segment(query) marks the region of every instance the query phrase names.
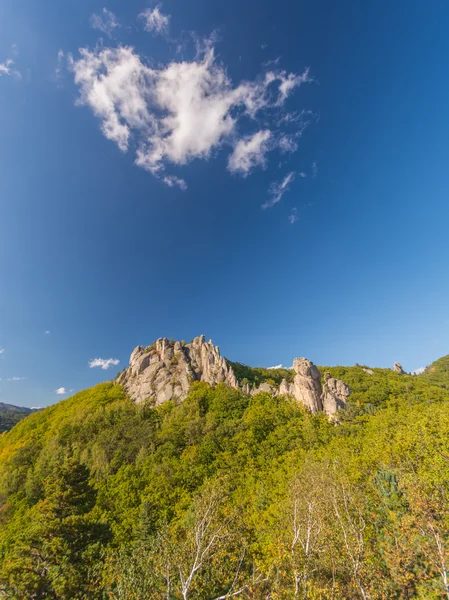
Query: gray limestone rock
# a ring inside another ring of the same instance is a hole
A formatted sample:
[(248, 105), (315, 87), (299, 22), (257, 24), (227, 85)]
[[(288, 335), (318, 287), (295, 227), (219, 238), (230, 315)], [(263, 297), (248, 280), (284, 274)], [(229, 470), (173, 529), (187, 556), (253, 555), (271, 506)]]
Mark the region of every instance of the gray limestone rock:
[(194, 339), (190, 345), (162, 338), (158, 339), (154, 344), (146, 348), (138, 345), (132, 353), (130, 359), (130, 366), (118, 377), (117, 382), (124, 386), (127, 392), (134, 401), (138, 403), (149, 400), (158, 405), (170, 400), (181, 401), (187, 396), (191, 383), (196, 380), (205, 381), (213, 385), (224, 382), (232, 387), (238, 387), (238, 382), (232, 369), (227, 364), (224, 358), (220, 355), (219, 348), (213, 345), (212, 341), (206, 342), (203, 335)]
[(406, 374), (402, 367), (402, 366), (399, 362), (395, 362), (393, 366), (393, 371), (399, 374)]
[(262, 382), (258, 388), (255, 388), (250, 392), (252, 396), (253, 396), (259, 393), (264, 392), (272, 394), (274, 396), (278, 394), (277, 388), (265, 382)]
[(349, 386), (340, 380), (331, 377), (326, 380), (323, 389), (323, 409), (330, 417), (334, 416), (338, 409), (346, 407), (346, 402), (351, 392)]
[(293, 367), (296, 373), (293, 382), (290, 386), (291, 390), (293, 385), (293, 394), (297, 401), (306, 406), (313, 414), (323, 410), (322, 399), (321, 375), (316, 366), (310, 361), (304, 358), (294, 358)]
[(302, 404), (308, 408), (312, 413), (323, 411), (333, 418), (337, 410), (345, 406), (347, 398), (350, 394), (350, 389), (343, 381), (333, 378), (328, 372), (324, 373), (325, 384), (322, 387), (321, 380), (321, 374), (315, 365), (310, 361), (304, 358), (296, 358), (293, 363), (293, 367), (296, 373), (292, 384), (283, 379), (279, 388), (279, 394), (291, 396), (295, 398), (297, 402)]

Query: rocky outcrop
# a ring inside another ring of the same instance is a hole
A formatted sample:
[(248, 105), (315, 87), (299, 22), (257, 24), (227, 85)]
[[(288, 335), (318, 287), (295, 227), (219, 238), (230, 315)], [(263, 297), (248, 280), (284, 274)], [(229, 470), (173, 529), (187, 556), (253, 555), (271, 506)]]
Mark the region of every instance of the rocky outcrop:
[(243, 386), (242, 387), (243, 391), (248, 391), (249, 394), (253, 396), (259, 393), (266, 392), (264, 393), (269, 393), (273, 395), (277, 395), (278, 391), (275, 386), (269, 384), (265, 382), (262, 382), (257, 388), (253, 388), (251, 389), (247, 384)]
[(206, 342), (203, 335), (193, 339), (191, 343), (187, 344), (163, 338), (158, 339), (153, 345), (146, 348), (138, 346), (131, 354), (129, 367), (118, 377), (117, 382), (125, 387), (126, 391), (134, 401), (138, 403), (149, 400), (158, 405), (170, 400), (182, 401), (187, 395), (192, 381), (204, 381), (212, 385), (224, 382), (232, 387), (238, 387), (238, 382), (232, 370), (221, 355), (218, 347), (213, 345), (212, 341)]
[(323, 387), (323, 393), (322, 397), (323, 401), (323, 410), (330, 416), (334, 416), (339, 409), (344, 408), (351, 391), (348, 385), (342, 381), (331, 377), (325, 377), (325, 383)]
[(395, 362), (393, 366), (393, 371), (397, 373), (403, 375), (401, 374), (406, 374), (402, 367), (402, 366), (399, 362)]
[(313, 414), (322, 411), (326, 412), (329, 416), (333, 417), (338, 410), (345, 407), (347, 399), (351, 392), (350, 388), (343, 381), (333, 378), (328, 374), (325, 375), (325, 383), (322, 387), (321, 380), (321, 374), (317, 367), (310, 361), (304, 358), (295, 358), (293, 365), (295, 375), (292, 383), (288, 383), (285, 379), (281, 382), (279, 390), (279, 395), (288, 395), (294, 397), (297, 402), (307, 407)]
[[(239, 388), (239, 383), (232, 369), (221, 355), (218, 347), (213, 345), (212, 341), (206, 342), (204, 335), (193, 339), (190, 344), (161, 338), (146, 348), (138, 345), (131, 354), (129, 367), (120, 374), (116, 381), (124, 386), (131, 399), (138, 403), (149, 401), (156, 405), (172, 400), (180, 402), (187, 396), (193, 381), (204, 381), (212, 385), (223, 383), (235, 388)], [(293, 364), (294, 376), (291, 383), (283, 379), (278, 389), (273, 383), (263, 382), (256, 388), (252, 388), (247, 381), (242, 381), (241, 390), (252, 395), (263, 392), (276, 396), (281, 395), (290, 396), (313, 413), (324, 411), (330, 416), (334, 416), (337, 410), (345, 406), (350, 389), (344, 382), (328, 376), (322, 387), (320, 371), (312, 362), (304, 358), (296, 358)]]
[(372, 375), (374, 374), (374, 371), (371, 369), (363, 367), (362, 370), (366, 373)]
[(316, 413), (323, 410), (322, 397), (321, 375), (316, 366), (310, 361), (304, 358), (295, 358), (293, 364), (295, 375), (292, 383), (288, 383), (285, 379), (281, 382), (279, 392), (281, 394), (293, 396), (297, 401), (307, 407), (311, 412)]

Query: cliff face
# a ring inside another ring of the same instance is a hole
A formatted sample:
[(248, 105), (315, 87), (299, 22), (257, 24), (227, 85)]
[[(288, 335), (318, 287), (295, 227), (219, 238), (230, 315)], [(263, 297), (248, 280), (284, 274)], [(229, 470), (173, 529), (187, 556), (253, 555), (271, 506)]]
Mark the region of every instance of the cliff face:
[(190, 344), (171, 341), (166, 338), (160, 338), (152, 346), (145, 348), (138, 346), (132, 353), (130, 359), (130, 366), (118, 377), (117, 382), (123, 385), (132, 399), (138, 403), (150, 399), (157, 405), (170, 400), (183, 400), (187, 395), (192, 382), (201, 380), (211, 384), (225, 383), (233, 387), (238, 387), (238, 382), (232, 370), (221, 355), (218, 347), (213, 345), (211, 341), (206, 342), (204, 336), (196, 337)]
[(117, 383), (123, 385), (130, 396), (137, 403), (149, 400), (158, 405), (170, 400), (181, 401), (187, 396), (192, 381), (204, 381), (212, 385), (223, 383), (235, 388), (240, 388), (252, 395), (261, 392), (267, 392), (273, 395), (285, 395), (293, 397), (297, 403), (303, 405), (314, 414), (323, 411), (333, 418), (338, 409), (343, 408), (350, 393), (349, 387), (342, 381), (328, 377), (323, 387), (320, 372), (312, 362), (304, 358), (295, 358), (293, 365), (295, 373), (292, 383), (283, 380), (278, 388), (268, 383), (263, 383), (257, 388), (252, 389), (247, 382), (240, 386), (232, 368), (221, 355), (218, 347), (213, 345), (212, 341), (206, 342), (204, 335), (193, 339), (190, 344), (160, 338), (152, 345), (146, 348), (139, 346), (132, 352), (129, 367), (117, 378)]
[(323, 411), (332, 418), (338, 410), (345, 407), (347, 399), (351, 392), (350, 388), (343, 381), (330, 377), (329, 374), (325, 374), (325, 384), (322, 386), (320, 370), (310, 361), (304, 358), (296, 358), (293, 364), (293, 368), (296, 374), (292, 383), (283, 380), (280, 385), (279, 393), (285, 395), (289, 395), (295, 398), (299, 402), (303, 404), (313, 413), (317, 413)]
[(279, 392), (282, 394), (293, 396), (298, 402), (304, 404), (311, 412), (316, 413), (323, 410), (322, 398), (321, 375), (316, 366), (310, 361), (304, 358), (294, 358), (293, 367), (295, 374), (293, 382), (289, 384), (284, 379), (281, 383)]

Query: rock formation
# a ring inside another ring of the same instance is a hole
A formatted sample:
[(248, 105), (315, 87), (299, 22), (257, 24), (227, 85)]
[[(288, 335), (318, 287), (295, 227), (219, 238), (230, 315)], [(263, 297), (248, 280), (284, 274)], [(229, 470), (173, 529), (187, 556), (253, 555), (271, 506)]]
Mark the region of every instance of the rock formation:
[(325, 374), (325, 383), (322, 387), (321, 380), (321, 374), (317, 367), (310, 361), (304, 358), (296, 358), (293, 364), (293, 368), (296, 372), (293, 382), (289, 384), (285, 379), (280, 383), (279, 394), (293, 396), (297, 402), (303, 404), (313, 413), (324, 411), (330, 416), (334, 416), (338, 409), (343, 408), (346, 404), (347, 399), (351, 392), (350, 388), (342, 381), (331, 377), (329, 373)]
[(269, 384), (265, 382), (262, 382), (259, 386), (259, 387), (251, 389), (249, 385), (247, 384), (243, 385), (242, 387), (243, 391), (247, 391), (249, 393), (253, 396), (259, 393), (265, 392), (270, 394), (277, 395), (278, 391), (275, 386)]
[(334, 415), (341, 408), (345, 408), (347, 400), (351, 392), (349, 386), (342, 381), (328, 376), (330, 377), (325, 378), (325, 383), (323, 387), (323, 409), (329, 416)]
[[(124, 386), (131, 399), (138, 403), (148, 400), (157, 406), (169, 400), (182, 401), (187, 395), (193, 381), (204, 381), (212, 385), (223, 383), (235, 388), (239, 388), (239, 383), (232, 369), (221, 355), (218, 347), (213, 345), (212, 341), (206, 342), (204, 336), (196, 337), (190, 344), (161, 338), (149, 347), (137, 346), (131, 354), (129, 367), (119, 375), (116, 382)], [(292, 383), (282, 380), (279, 389), (274, 385), (264, 382), (254, 389), (247, 383), (242, 383), (241, 389), (252, 396), (263, 391), (274, 395), (287, 395), (293, 397), (297, 403), (303, 405), (313, 413), (324, 411), (330, 416), (336, 415), (337, 410), (345, 406), (350, 389), (344, 382), (327, 376), (324, 388), (321, 383), (321, 374), (317, 367), (310, 361), (304, 358), (295, 358), (293, 365), (295, 373)]]
[(362, 370), (366, 373), (372, 375), (374, 374), (374, 371), (371, 369), (363, 367)]
[(292, 396), (300, 403), (307, 407), (313, 414), (323, 410), (322, 397), (321, 375), (316, 366), (310, 361), (304, 358), (294, 358), (293, 367), (295, 374), (293, 382), (289, 384), (286, 380), (283, 380), (280, 385), (279, 393)]
[(406, 374), (402, 367), (402, 366), (399, 362), (395, 362), (393, 366), (393, 371), (397, 373), (403, 375), (401, 374)]
[(166, 338), (160, 338), (153, 345), (146, 348), (138, 345), (132, 353), (130, 359), (130, 366), (117, 378), (117, 383), (122, 384), (132, 399), (138, 403), (148, 400), (152, 401), (155, 405), (159, 405), (166, 401), (175, 400), (181, 401), (187, 396), (191, 383), (196, 380), (206, 381), (212, 385), (219, 383), (226, 383), (233, 387), (238, 387), (238, 382), (232, 370), (221, 355), (218, 347), (213, 345), (212, 341), (206, 342), (204, 336), (196, 337), (190, 344), (170, 341)]

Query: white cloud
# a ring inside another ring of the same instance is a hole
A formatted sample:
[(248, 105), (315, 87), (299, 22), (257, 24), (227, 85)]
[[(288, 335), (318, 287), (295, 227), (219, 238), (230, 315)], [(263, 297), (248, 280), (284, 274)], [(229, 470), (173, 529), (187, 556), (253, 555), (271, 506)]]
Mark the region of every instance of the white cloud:
[(295, 172), (289, 172), (282, 181), (278, 182), (274, 182), (270, 185), (269, 192), (272, 198), (266, 202), (262, 206), (263, 209), (269, 208), (280, 202), (284, 194), (289, 190), (290, 184), (294, 181), (295, 177)]
[(97, 29), (108, 35), (109, 37), (113, 34), (114, 29), (120, 26), (115, 14), (104, 7), (102, 10), (102, 14), (92, 14), (90, 21), (91, 26), (95, 29)]
[(46, 335), (50, 335), (51, 331), (50, 333), (50, 330), (45, 330), (44, 333)]
[(411, 372), (412, 375), (419, 375), (423, 373), (426, 369), (426, 367), (421, 367)]
[(0, 355), (4, 353), (5, 351), (5, 349), (4, 348), (0, 348)]
[(118, 365), (120, 361), (117, 359), (110, 358), (108, 359), (96, 358), (89, 361), (89, 366), (90, 368), (101, 367), (101, 369), (106, 370), (113, 366)]
[(290, 215), (289, 214), (288, 219), (291, 225), (293, 225), (298, 219), (297, 209), (295, 208), (293, 208)]
[[(153, 68), (131, 47), (106, 48), (100, 47), (94, 50), (82, 48), (78, 59), (68, 58), (80, 91), (79, 103), (89, 106), (100, 120), (103, 134), (118, 145), (123, 152), (127, 152), (133, 142), (136, 147), (135, 163), (163, 180), (167, 185), (185, 187), (185, 181), (164, 174), (168, 164), (183, 165), (195, 159), (209, 159), (213, 151), (226, 144), (232, 144), (234, 149), (229, 162), (239, 170), (262, 164), (264, 145), (267, 141), (269, 128), (244, 137), (238, 132), (237, 125), (244, 117), (251, 123), (257, 117), (272, 118), (277, 127), (284, 102), (294, 88), (309, 80), (307, 69), (302, 75), (288, 74), (284, 71), (270, 71), (253, 81), (246, 81), (234, 86), (228, 76), (225, 67), (216, 61), (211, 39), (198, 44), (197, 58), (191, 61), (171, 62), (165, 67)], [(273, 139), (279, 140), (281, 135), (278, 131)]]
[(277, 364), (279, 365), (272, 366), (267, 368), (270, 369), (279, 369), (283, 368), (283, 365), (281, 364)]
[(170, 187), (178, 186), (181, 190), (185, 191), (187, 189), (187, 185), (184, 179), (179, 178), (175, 176), (166, 176), (164, 177), (163, 178), (163, 182), (167, 184)]
[(318, 171), (318, 165), (317, 161), (314, 161), (312, 164), (312, 177), (315, 178), (316, 178)]
[(10, 378), (0, 378), (0, 381), (5, 381), (12, 382), (21, 381), (27, 378), (23, 377), (12, 377)]
[(300, 172), (299, 175), (300, 178), (305, 178), (307, 177), (306, 173), (302, 172)]
[(67, 394), (66, 388), (65, 387), (61, 387), (56, 390), (55, 389), (56, 394), (61, 395)]
[(21, 76), (20, 72), (13, 68), (12, 66), (15, 62), (11, 59), (6, 59), (2, 64), (0, 61), (0, 76), (11, 76), (15, 77), (19, 79), (21, 78)]
[(159, 5), (152, 9), (148, 8), (138, 16), (146, 21), (145, 22), (144, 27), (146, 31), (162, 34), (167, 33), (169, 25), (170, 17), (169, 15), (164, 15), (160, 9), (160, 5)]
[(266, 161), (265, 156), (270, 149), (269, 141), (271, 137), (271, 131), (267, 129), (261, 130), (252, 135), (247, 136), (239, 140), (228, 160), (228, 169), (234, 173), (241, 172), (245, 177), (254, 166), (264, 166)]

